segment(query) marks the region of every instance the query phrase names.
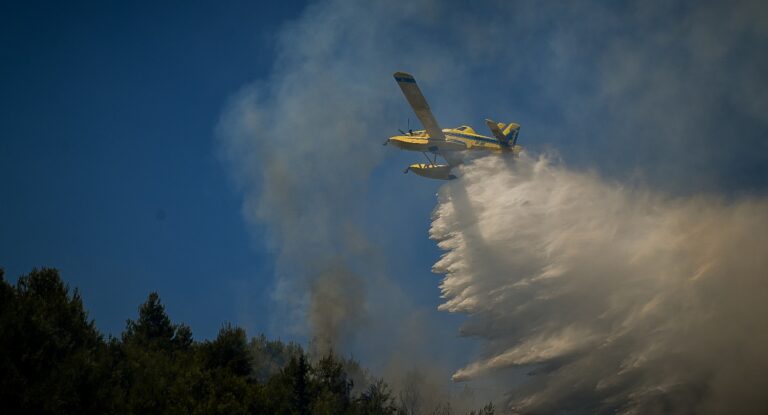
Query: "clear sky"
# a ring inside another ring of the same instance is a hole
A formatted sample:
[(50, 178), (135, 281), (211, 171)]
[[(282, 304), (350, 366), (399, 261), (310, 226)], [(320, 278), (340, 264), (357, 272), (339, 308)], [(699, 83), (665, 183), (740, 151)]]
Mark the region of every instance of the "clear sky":
[[(349, 330), (383, 321), (367, 340), (400, 337), (415, 344), (420, 340), (386, 330), (387, 325), (406, 323), (435, 330), (422, 350), (451, 349), (446, 358), (458, 366), (471, 346), (456, 339), (462, 317), (440, 312), (439, 277), (429, 271), (441, 253), (427, 235), (440, 183), (401, 173), (422, 156), (380, 146), (386, 137), (416, 120), (390, 75), (397, 70), (413, 72), (443, 128), (467, 123), (482, 131), (484, 117), (521, 123), (520, 144), (532, 152), (555, 152), (572, 168), (593, 171), (609, 180), (638, 183), (673, 197), (711, 192), (726, 197), (764, 194), (768, 186), (768, 68), (766, 10), (759, 2), (690, 1), (582, 2), (454, 2), (301, 2), (163, 2), (4, 2), (0, 7), (0, 263), (10, 281), (37, 266), (57, 267), (72, 287), (78, 287), (95, 322), (105, 333), (118, 334), (151, 290), (159, 291), (173, 321), (189, 324), (198, 338), (211, 338), (226, 321), (274, 336), (303, 337), (291, 312), (313, 310), (306, 297), (323, 280), (323, 270), (340, 268), (364, 279), (360, 292), (342, 290), (345, 299), (359, 294), (364, 303), (343, 306), (368, 316), (351, 322)], [(359, 338), (349, 350), (365, 354)]]
[[(66, 281), (79, 289), (97, 325), (107, 333), (118, 334), (151, 289), (159, 291), (174, 320), (190, 324), (198, 337), (213, 337), (223, 321), (236, 321), (236, 300), (242, 280), (258, 281), (257, 288), (268, 284), (271, 264), (257, 237), (251, 239), (240, 214), (241, 197), (235, 192), (215, 154), (214, 128), (228, 96), (271, 69), (274, 33), (284, 21), (299, 14), (304, 5), (288, 2), (261, 4), (245, 1), (218, 7), (211, 2), (166, 3), (146, 2), (75, 2), (4, 2), (0, 8), (0, 189), (0, 262), (11, 280), (37, 266), (51, 266), (60, 269)], [(252, 291), (254, 315), (267, 313), (259, 290)]]

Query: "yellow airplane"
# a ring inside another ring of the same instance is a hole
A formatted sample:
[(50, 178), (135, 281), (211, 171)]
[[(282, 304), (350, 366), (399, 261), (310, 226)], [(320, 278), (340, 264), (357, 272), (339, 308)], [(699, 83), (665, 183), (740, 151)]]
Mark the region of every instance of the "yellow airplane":
[[(503, 124), (488, 119), (484, 120), (495, 137), (484, 136), (475, 132), (473, 128), (466, 125), (454, 128), (444, 129), (440, 128), (430, 109), (413, 76), (403, 72), (395, 72), (394, 77), (417, 117), (425, 129), (405, 132), (400, 130), (401, 135), (392, 136), (384, 144), (391, 144), (401, 149), (422, 152), (427, 159), (428, 163), (421, 163), (411, 164), (404, 172), (412, 171), (419, 176), (435, 179), (450, 180), (456, 177), (450, 172), (453, 167), (461, 163), (463, 152), (467, 150), (481, 150), (499, 153), (506, 153), (519, 154), (522, 148), (516, 144), (520, 125), (515, 123)], [(446, 160), (447, 164), (437, 164), (438, 154)], [(428, 153), (433, 154), (433, 159), (429, 157)]]

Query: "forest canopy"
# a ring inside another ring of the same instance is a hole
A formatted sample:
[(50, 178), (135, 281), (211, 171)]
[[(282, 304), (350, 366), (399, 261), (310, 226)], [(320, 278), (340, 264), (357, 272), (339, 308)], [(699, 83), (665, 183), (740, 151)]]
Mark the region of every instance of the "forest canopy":
[[(384, 380), (374, 378), (355, 361), (332, 354), (310, 357), (299, 344), (270, 340), (261, 335), (249, 339), (244, 329), (225, 323), (214, 340), (195, 341), (190, 326), (173, 322), (167, 314), (158, 293), (152, 292), (139, 308), (137, 319), (128, 321), (120, 337), (103, 336), (89, 317), (77, 290), (71, 290), (54, 268), (41, 268), (20, 277), (14, 286), (4, 279), (4, 270), (0, 270), (0, 409), (7, 414), (367, 414), (423, 414), (447, 415), (453, 413), (447, 403), (436, 408), (422, 408), (417, 392), (412, 390), (395, 393)], [(494, 414), (493, 405), (489, 404), (473, 414)]]

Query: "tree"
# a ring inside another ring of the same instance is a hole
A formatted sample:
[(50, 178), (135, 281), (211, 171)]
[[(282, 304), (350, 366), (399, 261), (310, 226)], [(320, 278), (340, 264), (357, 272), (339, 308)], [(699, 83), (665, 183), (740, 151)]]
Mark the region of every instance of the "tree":
[[(424, 381), (418, 371), (408, 374), (400, 399), (401, 407), (397, 409), (390, 389), (382, 379), (371, 381), (366, 371), (355, 360), (340, 358), (330, 353), (312, 364), (299, 344), (268, 340), (262, 335), (248, 342), (245, 330), (230, 324), (223, 325), (215, 340), (195, 343), (190, 328), (183, 324), (173, 324), (157, 294), (153, 292), (139, 308), (137, 319), (128, 320), (123, 334), (105, 341), (87, 315), (77, 289), (71, 292), (55, 269), (35, 270), (19, 279), (15, 286), (7, 283), (0, 268), (0, 408), (3, 413), (68, 414), (239, 414), (268, 413), (295, 415), (323, 414), (377, 415), (416, 414), (423, 405), (419, 391)], [(494, 409), (491, 404), (482, 409), (479, 415), (491, 415)], [(449, 415), (449, 406), (433, 414)], [(361, 385), (359, 393), (353, 389), (354, 379)]]
[(292, 342), (286, 344), (278, 340), (269, 340), (262, 334), (251, 339), (248, 346), (251, 358), (253, 369), (253, 376), (260, 382), (265, 382), (273, 376), (279, 374), (282, 369), (287, 366), (292, 359), (298, 359), (304, 352), (301, 346)]
[(292, 357), (289, 362), (280, 372), (269, 379), (263, 391), (263, 399), (268, 409), (268, 413), (300, 415), (309, 415), (313, 399), (313, 393), (310, 376), (311, 367), (308, 363), (303, 353), (296, 357)]
[(350, 394), (352, 387), (352, 381), (348, 378), (341, 362), (331, 352), (318, 362), (314, 372), (314, 379), (317, 390), (316, 395), (316, 399), (312, 407), (313, 414), (342, 414), (348, 411), (351, 403)]
[(191, 413), (197, 404), (197, 397), (190, 393), (195, 385), (203, 381), (203, 374), (195, 356), (191, 331), (186, 325), (174, 325), (166, 313), (157, 293), (152, 292), (145, 303), (140, 306), (138, 320), (128, 320), (121, 342), (112, 344), (112, 355), (116, 357), (112, 368), (115, 386), (121, 391), (124, 398), (125, 412), (138, 413)]
[(192, 334), (190, 328), (184, 325), (173, 325), (165, 311), (165, 307), (161, 304), (159, 296), (156, 292), (151, 292), (146, 302), (139, 307), (139, 318), (135, 321), (128, 319), (122, 342), (129, 343), (137, 343), (148, 347), (169, 350), (178, 350), (188, 348), (192, 343)]
[(420, 390), (423, 386), (424, 382), (424, 377), (422, 373), (417, 370), (410, 370), (405, 376), (399, 395), (399, 406), (398, 413), (404, 415), (415, 415), (419, 413), (422, 405), (422, 400)]
[(104, 392), (102, 384), (105, 374), (99, 363), (103, 350), (103, 341), (93, 322), (88, 320), (81, 298), (76, 290), (71, 294), (55, 269), (44, 268), (20, 277), (14, 288), (8, 284), (0, 271), (0, 366), (3, 374), (0, 378), (0, 398), (5, 413), (99, 413), (104, 411), (103, 401), (97, 398)]
[(241, 328), (226, 324), (220, 330), (216, 339), (202, 344), (199, 351), (202, 373), (202, 377), (195, 385), (195, 397), (200, 414), (245, 414), (253, 412), (264, 412), (258, 399), (258, 386), (251, 377), (251, 356), (246, 339), (246, 332)]
[(393, 398), (388, 386), (382, 379), (378, 379), (369, 386), (355, 401), (357, 412), (361, 415), (392, 415), (396, 413), (396, 409)]
[(245, 330), (238, 327), (234, 327), (230, 324), (226, 324), (220, 330), (216, 339), (212, 342), (206, 342), (202, 348), (202, 352), (205, 365), (209, 369), (222, 368), (232, 373), (233, 375), (247, 377), (251, 375), (252, 368), (251, 356), (249, 352)]

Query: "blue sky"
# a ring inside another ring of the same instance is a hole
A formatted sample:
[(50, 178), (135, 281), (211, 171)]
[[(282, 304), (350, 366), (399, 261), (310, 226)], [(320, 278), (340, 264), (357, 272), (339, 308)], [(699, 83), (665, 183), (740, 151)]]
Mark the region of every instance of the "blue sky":
[[(220, 157), (214, 131), (229, 98), (243, 86), (266, 77), (272, 71), (277, 34), (284, 23), (300, 16), (305, 4), (286, 2), (265, 7), (252, 2), (230, 3), (224, 9), (203, 1), (179, 7), (149, 3), (104, 6), (98, 3), (72, 5), (29, 3), (3, 6), (2, 75), (0, 165), (0, 193), (6, 196), (0, 206), (0, 261), (10, 281), (38, 266), (58, 267), (67, 282), (80, 290), (92, 318), (106, 334), (119, 334), (152, 289), (159, 292), (173, 320), (190, 325), (197, 338), (211, 338), (227, 320), (247, 327), (250, 333), (297, 338), (274, 327), (281, 319), (272, 312), (275, 255), (261, 227), (248, 225), (242, 215), (242, 198)], [(438, 303), (437, 277), (428, 272), (439, 252), (426, 237), (436, 184), (416, 181), (418, 190), (410, 202), (398, 203), (385, 196), (386, 209), (414, 209), (414, 215), (393, 223), (398, 232), (371, 224), (388, 246), (397, 246), (409, 238), (416, 249), (398, 253), (404, 260), (390, 265), (399, 275), (419, 275), (408, 283), (417, 300), (433, 311)], [(399, 164), (392, 171), (384, 170), (375, 178), (377, 185), (398, 191), (383, 179), (401, 171)], [(369, 151), (382, 152), (380, 144), (391, 131), (376, 132)]]
[[(159, 291), (174, 321), (188, 323), (199, 338), (211, 338), (225, 320), (245, 326), (249, 332), (307, 340), (289, 313), (308, 310), (305, 296), (328, 257), (364, 279), (367, 316), (351, 325), (375, 326), (368, 339), (399, 337), (423, 352), (442, 348), (455, 366), (471, 346), (456, 339), (461, 316), (437, 312), (439, 278), (429, 270), (441, 253), (426, 236), (440, 184), (400, 172), (420, 156), (380, 147), (386, 137), (415, 119), (390, 75), (398, 69), (414, 73), (443, 127), (469, 123), (480, 130), (485, 117), (521, 123), (520, 143), (533, 152), (555, 151), (572, 167), (593, 171), (609, 179), (652, 187), (673, 197), (702, 193), (763, 195), (767, 187), (768, 57), (763, 52), (768, 32), (760, 2), (604, 2), (544, 3), (536, 1), (464, 3), (418, 1), (409, 3), (325, 1), (281, 4), (188, 2), (176, 7), (150, 3), (4, 4), (0, 10), (0, 263), (11, 280), (37, 266), (57, 266), (71, 285), (79, 288), (97, 325), (107, 333), (118, 334), (151, 289)], [(390, 322), (420, 320), (411, 330), (429, 327), (432, 346), (385, 329)], [(350, 350), (365, 356), (365, 339), (350, 339)]]
[[(223, 321), (236, 321), (236, 298), (242, 280), (257, 281), (257, 288), (268, 285), (271, 264), (258, 239), (250, 237), (240, 214), (240, 201), (215, 154), (214, 128), (227, 97), (247, 82), (264, 75), (271, 67), (273, 35), (283, 20), (296, 16), (304, 5), (278, 2), (266, 10), (251, 2), (232, 2), (224, 9), (205, 2), (188, 2), (182, 7), (152, 3), (104, 3), (6, 2), (2, 6), (0, 123), (2, 130), (0, 144), (0, 262), (11, 280), (37, 266), (56, 266), (71, 285), (79, 288), (97, 325), (107, 333), (118, 334), (151, 289), (159, 291), (174, 320), (190, 324), (198, 337), (213, 337)], [(252, 292), (254, 315), (267, 313), (258, 290)]]

